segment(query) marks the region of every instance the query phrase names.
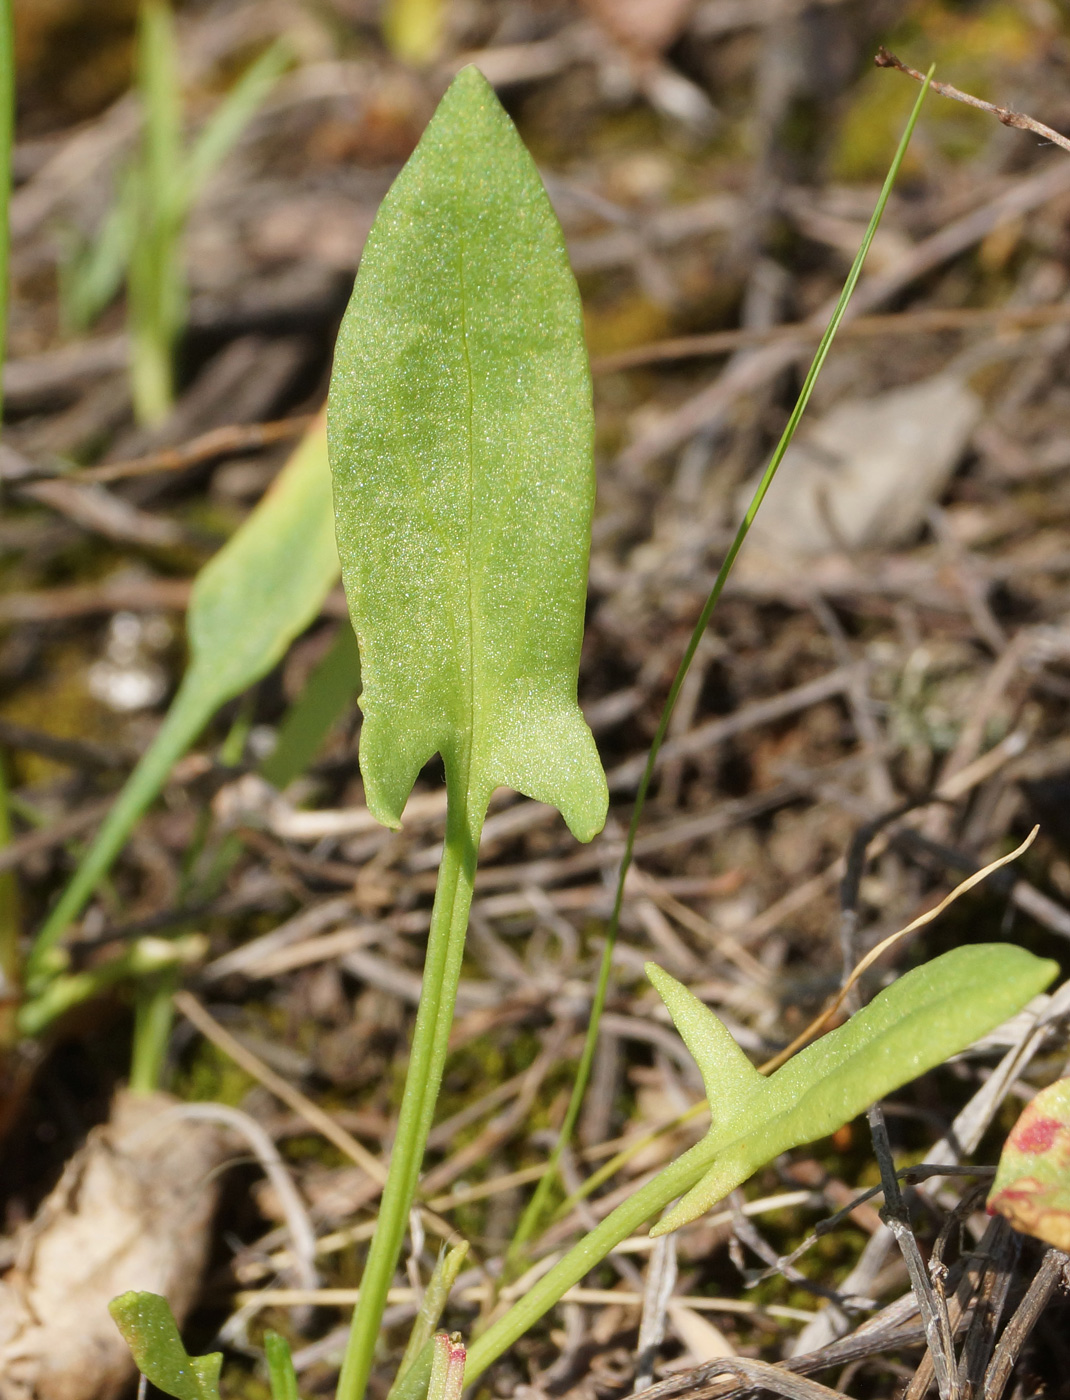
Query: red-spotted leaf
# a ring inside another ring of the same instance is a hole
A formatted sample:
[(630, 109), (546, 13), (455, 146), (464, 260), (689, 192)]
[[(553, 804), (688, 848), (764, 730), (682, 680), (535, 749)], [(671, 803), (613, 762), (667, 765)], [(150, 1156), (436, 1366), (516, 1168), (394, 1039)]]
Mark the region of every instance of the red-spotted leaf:
[(1045, 1241), (1063, 1251), (1070, 1251), (1070, 1078), (1064, 1078), (1041, 1091), (1023, 1111), (1005, 1145), (988, 1202), (988, 1212), (1002, 1214), (1016, 1229)]

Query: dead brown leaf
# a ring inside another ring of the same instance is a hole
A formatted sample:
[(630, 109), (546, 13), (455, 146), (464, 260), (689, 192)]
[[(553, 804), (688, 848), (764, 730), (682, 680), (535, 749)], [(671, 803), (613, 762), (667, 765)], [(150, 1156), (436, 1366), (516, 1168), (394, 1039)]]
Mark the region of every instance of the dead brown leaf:
[(123, 1090), (114, 1101), (110, 1122), (93, 1130), (35, 1216), (15, 1240), (16, 1262), (0, 1282), (0, 1400), (107, 1400), (118, 1395), (134, 1374), (133, 1359), (107, 1311), (108, 1300), (132, 1288), (166, 1295), (180, 1325), (194, 1299), (204, 1263), (217, 1194), (214, 1170), (230, 1153), (227, 1136), (215, 1125), (181, 1120), (169, 1113), (175, 1102), (169, 1095), (134, 1096)]

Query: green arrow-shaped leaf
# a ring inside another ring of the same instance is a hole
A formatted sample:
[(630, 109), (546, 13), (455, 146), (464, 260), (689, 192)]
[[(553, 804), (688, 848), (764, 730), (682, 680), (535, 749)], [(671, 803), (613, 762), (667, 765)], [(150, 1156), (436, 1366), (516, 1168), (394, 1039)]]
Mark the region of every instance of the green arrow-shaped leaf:
[(703, 1073), (712, 1120), (708, 1134), (692, 1151), (713, 1164), (673, 1210), (652, 1228), (651, 1235), (665, 1234), (698, 1217), (769, 1160), (795, 1146), (824, 1137), (865, 1110), (870, 1104), (961, 1050), (1014, 1013), (1052, 980), (1059, 966), (1010, 944), (978, 944), (955, 949), (900, 977), (847, 1022), (801, 1051), (765, 1081), (753, 1071), (750, 1083), (737, 1067), (726, 1077), (723, 1052), (711, 1056), (707, 1040), (693, 1032), (701, 1010), (710, 1020), (717, 1020), (694, 996), (662, 970), (650, 964), (647, 969)]
[(467, 793), (470, 810), (483, 809), (494, 786), (505, 785), (558, 807), (576, 836), (588, 841), (604, 823), (607, 799), (602, 767), (576, 701), (593, 491), (591, 390), (577, 293), (556, 219), (530, 157), (487, 83), (474, 67), (460, 73), (377, 215), (338, 344), (328, 415), (342, 573), (359, 642), (363, 683), (360, 759), (369, 806), (381, 821), (396, 827), (418, 771), (437, 752), (444, 758), (448, 786)]
[(660, 968), (649, 971), (705, 1075), (713, 1122), (704, 1138), (618, 1206), (481, 1335), (468, 1354), (466, 1379), (471, 1382), (620, 1242), (679, 1195), (684, 1199), (649, 1231), (656, 1236), (691, 1221), (779, 1153), (829, 1134), (886, 1094), (957, 1053), (1019, 1010), (1054, 978), (1059, 965), (1007, 944), (982, 944), (959, 948), (905, 974), (842, 1026), (819, 1039), (763, 1082), (728, 1049), (724, 1034), (710, 1030), (710, 1012)]

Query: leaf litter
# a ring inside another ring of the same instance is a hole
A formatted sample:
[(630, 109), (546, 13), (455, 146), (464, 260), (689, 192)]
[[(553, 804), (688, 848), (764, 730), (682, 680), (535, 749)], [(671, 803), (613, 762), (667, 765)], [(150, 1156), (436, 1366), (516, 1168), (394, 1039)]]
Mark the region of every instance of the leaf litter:
[[(810, 454), (780, 486), (806, 492), (784, 511), (772, 570), (741, 562), (674, 724), (626, 904), (606, 1034), (570, 1171), (575, 1188), (622, 1149), (661, 1133), (546, 1231), (550, 1252), (611, 1208), (613, 1193), (696, 1142), (702, 1120), (679, 1122), (700, 1096), (640, 967), (653, 957), (714, 1008), (755, 1062), (777, 1053), (837, 986), (847, 946), (858, 956), (1041, 821), (1041, 837), (1026, 861), (926, 935), (928, 952), (1005, 936), (1065, 962), (1070, 878), (1065, 402), (1065, 326), (1014, 320), (1065, 304), (1067, 166), (994, 121), (964, 130), (930, 98), (931, 137), (886, 225), (898, 240), (859, 292), (869, 313), (983, 312), (986, 320), (843, 341), (818, 392)], [(449, 1315), (467, 1331), (567, 1098), (633, 783), (675, 666), (735, 518), (737, 494), (779, 432), (799, 354), (782, 335), (832, 294), (871, 193), (836, 172), (865, 166), (866, 151), (838, 153), (834, 168), (794, 157), (800, 101), (830, 142), (840, 141), (829, 97), (874, 111), (867, 66), (878, 41), (968, 87), (981, 76), (999, 102), (1028, 89), (1036, 116), (1065, 129), (1054, 66), (1068, 36), (1038, 10), (1011, 26), (990, 7), (920, 6), (921, 53), (910, 49), (898, 10), (880, 24), (854, 4), (791, 8), (785, 21), (715, 2), (681, 8), (672, 48), (598, 29), (599, 10), (469, 7), (442, 53), (480, 55), (540, 160), (580, 274), (588, 335), (602, 352), (642, 351), (647, 339), (743, 329), (731, 364), (706, 353), (595, 378), (599, 489), (580, 700), (615, 783), (608, 831), (581, 851), (541, 805), (501, 796), (488, 824), (436, 1149), (442, 1183), (424, 1209), (462, 1231), (474, 1247)], [(120, 502), (172, 529), (116, 539), (83, 513), (13, 493), (0, 526), (5, 568), (0, 717), (22, 729), (6, 731), (25, 931), (39, 927), (116, 781), (75, 749), (35, 767), (48, 740), (107, 742), (127, 763), (149, 747), (162, 707), (115, 712), (87, 684), (117, 610), (179, 619), (188, 582), (282, 463), (285, 445), (239, 446), (162, 471), (163, 455), (209, 433), (314, 412), (361, 236), (446, 81), (402, 68), (338, 6), (340, 24), (283, 6), (263, 39), (301, 33), (300, 56), (195, 212), (190, 230), (192, 292), (185, 388), (175, 417), (151, 438), (135, 431), (109, 312), (73, 360), (56, 335), (40, 230), (99, 218), (102, 180), (133, 139), (122, 110), (33, 99), (17, 152), (12, 387), (2, 466), (107, 465), (141, 461), (143, 471), (100, 484)], [(425, 770), (400, 834), (371, 824), (356, 765), (352, 710), (331, 728), (317, 758), (278, 800), (254, 802), (225, 832), (208, 817), (260, 763), (309, 669), (297, 650), (329, 643), (343, 606), (328, 593), (318, 618), (240, 712), (226, 708), (172, 776), (69, 941), (74, 970), (91, 969), (147, 929), (205, 931), (215, 960), (281, 932), (268, 960), (192, 983), (247, 1048), (381, 1158), (387, 1153), (442, 828), (441, 777)], [(653, 1375), (662, 1395), (768, 1382), (685, 1372), (690, 1344), (672, 1322), (701, 1297), (741, 1367), (780, 1364), (857, 1396), (885, 1394), (902, 1367), (924, 1374), (925, 1340), (904, 1277), (863, 1208), (820, 1236), (815, 1262), (750, 1285), (757, 1250), (781, 1258), (874, 1181), (867, 1135), (855, 1124), (832, 1141), (795, 1149), (747, 1186), (747, 1208), (808, 1191), (812, 1203), (687, 1228)], [(995, 1163), (1014, 1097), (1059, 1077), (1065, 1052), (1057, 993), (973, 1055), (892, 1099), (888, 1122), (896, 1160)], [(998, 1376), (1057, 1394), (1058, 1268), (1025, 1244), (1013, 1259), (949, 1176), (910, 1187), (931, 1208), (912, 1217), (925, 1249), (949, 1219), (969, 1237), (942, 1243), (955, 1336), (966, 1336), (979, 1299), (1005, 1288), (1004, 1328), (970, 1344)], [(40, 1064), (4, 1079), (22, 1085), (6, 1147), (9, 1220), (30, 1217), (122, 1073), (123, 998), (114, 992), (90, 1022), (61, 1022)], [(375, 1181), (319, 1143), (306, 1121), (193, 1041), (176, 1039), (170, 1083), (184, 1096), (240, 1101), (280, 1143), (314, 1220), (325, 1287), (351, 1288), (350, 1256), (366, 1238)], [(600, 1300), (570, 1303), (497, 1369), (499, 1393), (626, 1395), (636, 1363), (642, 1287), (608, 1266)], [(233, 1343), (268, 1320), (294, 1341), (303, 1387), (330, 1386), (335, 1303), (306, 1324), (267, 1291), (288, 1250), (286, 1228), (245, 1200), (235, 1222), (237, 1254), (212, 1266), (194, 1317), (204, 1339), (226, 1324), (237, 1290), (265, 1296), (231, 1331), (225, 1384), (244, 1394), (249, 1366)], [(188, 14), (188, 81), (204, 106), (248, 57), (239, 5)], [(435, 1249), (416, 1242), (389, 1319), (399, 1354)], [(945, 378), (965, 349), (995, 338), (1015, 349), (953, 396)], [(896, 448), (912, 399), (928, 403), (948, 440)], [(859, 486), (856, 516), (840, 483), (823, 504), (823, 431)], [(867, 825), (883, 822), (859, 862), (858, 898), (841, 911), (836, 887)], [(95, 1046), (91, 1094), (71, 1088), (62, 1043)], [(232, 450), (263, 471), (250, 497), (222, 490)], [(42, 704), (43, 680), (64, 657), (74, 713)], [(703, 129), (665, 71), (704, 93), (721, 125)], [(888, 465), (866, 474), (866, 423)], [(184, 660), (175, 645), (160, 655), (174, 689)], [(890, 104), (902, 76), (879, 73)]]

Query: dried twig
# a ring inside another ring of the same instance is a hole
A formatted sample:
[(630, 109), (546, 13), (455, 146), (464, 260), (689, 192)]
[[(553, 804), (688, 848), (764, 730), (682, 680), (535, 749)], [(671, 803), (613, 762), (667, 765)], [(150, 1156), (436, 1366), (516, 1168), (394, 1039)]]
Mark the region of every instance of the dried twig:
[(873, 1104), (868, 1114), (875, 1152), (880, 1170), (885, 1199), (882, 1217), (899, 1245), (910, 1276), (911, 1286), (923, 1321), (941, 1400), (957, 1400), (960, 1392), (956, 1373), (952, 1330), (945, 1297), (934, 1288), (921, 1255), (898, 1183), (882, 1110), (879, 1104)]
[(132, 766), (133, 760), (112, 748), (89, 740), (61, 737), (0, 718), (0, 743), (10, 749), (30, 752), (74, 768), (107, 771), (122, 771)]
[(178, 471), (221, 456), (250, 452), (300, 436), (314, 420), (314, 415), (303, 415), (269, 422), (225, 426), (211, 430), (177, 447), (164, 449), (125, 461), (109, 463), (67, 474), (66, 481), (104, 483), (157, 473)]
[(102, 818), (112, 805), (112, 798), (105, 798), (87, 804), (83, 807), (58, 819), (46, 828), (28, 833), (12, 841), (0, 851), (0, 872), (16, 868), (29, 857), (55, 848), (80, 835)]
[[(931, 80), (930, 87), (933, 92), (989, 113), (1007, 126), (1030, 131), (1070, 152), (1070, 139), (1044, 124), (1025, 114), (987, 102), (947, 83)], [(881, 44), (874, 61), (877, 67), (895, 69), (920, 82), (924, 82), (926, 75), (906, 64)]]
[(984, 1400), (1000, 1400), (1022, 1347), (1058, 1285), (1067, 1282), (1070, 1257), (1052, 1247), (1046, 1252), (1025, 1296), (1009, 1323), (985, 1375), (983, 1392)]
[[(950, 223), (922, 241), (886, 270), (866, 278), (859, 284), (842, 328), (901, 292), (914, 281), (981, 241), (993, 230), (1063, 195), (1070, 187), (1070, 166), (1058, 161), (1030, 174), (974, 211)], [(739, 397), (756, 391), (807, 352), (807, 343), (798, 339), (770, 345), (732, 362), (718, 378), (679, 405), (669, 417), (657, 423), (621, 453), (620, 469), (631, 477), (664, 453), (669, 452), (701, 430), (720, 424)], [(820, 307), (808, 320), (823, 329), (830, 313), (831, 303)]]
[[(934, 308), (861, 316), (841, 327), (840, 338), (862, 339), (969, 331), (977, 329), (1034, 328), (1070, 322), (1070, 304), (1062, 302), (1053, 305), (1025, 307), (1021, 306)], [(822, 330), (814, 323), (809, 321), (785, 323), (767, 328), (739, 328), (667, 339), (593, 358), (591, 363), (592, 373), (599, 375), (691, 358), (702, 358), (789, 341), (818, 342)]]
[(224, 1028), (188, 991), (178, 991), (174, 998), (176, 1009), (190, 1021), (196, 1029), (233, 1061), (267, 1088), (360, 1167), (379, 1187), (386, 1182), (386, 1166), (334, 1121), (335, 1120), (269, 1067)]
[(663, 1341), (669, 1302), (675, 1286), (677, 1274), (676, 1238), (673, 1234), (657, 1239), (648, 1262), (637, 1346), (637, 1365), (634, 1386), (637, 1391), (645, 1390), (652, 1382), (657, 1351)]
[(178, 1104), (170, 1112), (176, 1117), (188, 1120), (209, 1121), (225, 1125), (246, 1141), (274, 1189), (285, 1219), (291, 1242), (295, 1285), (305, 1288), (317, 1288), (319, 1280), (315, 1262), (316, 1254), (316, 1238), (304, 1203), (274, 1143), (260, 1124), (247, 1113), (220, 1103), (203, 1102)]
[(855, 967), (828, 1006), (789, 1045), (762, 1068), (763, 1072), (771, 1073), (788, 1059), (804, 1044), (823, 1029), (844, 1003), (851, 989), (869, 967), (902, 938), (932, 922), (960, 897), (985, 879), (1017, 858), (1033, 843), (1040, 829), (1035, 826), (1029, 836), (1013, 851), (984, 867), (959, 884), (934, 907), (876, 945)]

